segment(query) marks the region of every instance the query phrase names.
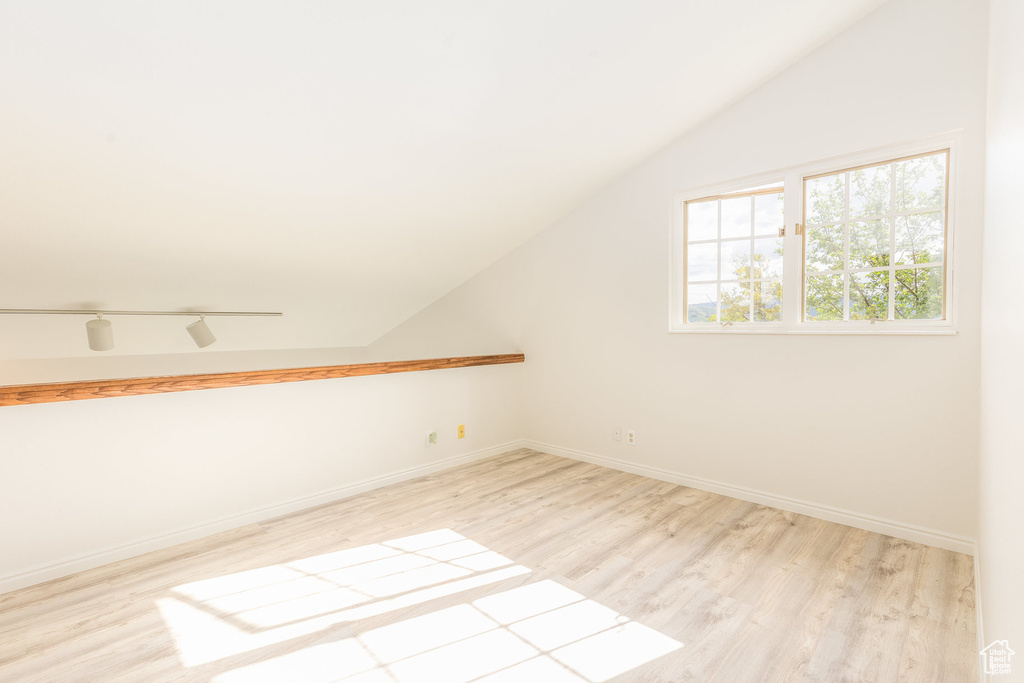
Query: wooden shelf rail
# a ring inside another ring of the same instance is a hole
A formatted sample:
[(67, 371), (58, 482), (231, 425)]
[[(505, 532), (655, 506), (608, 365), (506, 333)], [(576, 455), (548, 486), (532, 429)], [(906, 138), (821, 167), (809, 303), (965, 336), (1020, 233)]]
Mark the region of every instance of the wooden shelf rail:
[(303, 381), (503, 364), (520, 363), (526, 361), (523, 353), (511, 354), (458, 357), (328, 366), (222, 373), (80, 381), (75, 382), (0, 386), (0, 406), (22, 405), (125, 396), (129, 396)]

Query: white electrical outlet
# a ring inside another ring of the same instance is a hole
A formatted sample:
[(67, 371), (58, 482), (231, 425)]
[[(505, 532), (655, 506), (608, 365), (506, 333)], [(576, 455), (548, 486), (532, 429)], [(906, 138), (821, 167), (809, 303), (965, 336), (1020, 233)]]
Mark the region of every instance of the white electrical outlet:
[(437, 445), (438, 441), (438, 436), (436, 430), (429, 432), (426, 436), (426, 447), (428, 448), (432, 446)]
[(622, 431), (621, 427), (615, 427), (612, 433), (612, 439), (616, 441), (621, 441), (622, 437)]
[(626, 432), (626, 441), (628, 445), (636, 445), (636, 434), (634, 430), (628, 429)]

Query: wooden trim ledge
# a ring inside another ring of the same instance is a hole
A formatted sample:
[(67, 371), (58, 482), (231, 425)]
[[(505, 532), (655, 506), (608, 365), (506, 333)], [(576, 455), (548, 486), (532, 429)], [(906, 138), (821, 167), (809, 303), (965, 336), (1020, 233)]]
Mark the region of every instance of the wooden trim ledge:
[(239, 372), (82, 381), (61, 383), (0, 386), (0, 406), (22, 405), (124, 396), (131, 396), (199, 390), (362, 376), (526, 362), (524, 353), (510, 354), (429, 359)]

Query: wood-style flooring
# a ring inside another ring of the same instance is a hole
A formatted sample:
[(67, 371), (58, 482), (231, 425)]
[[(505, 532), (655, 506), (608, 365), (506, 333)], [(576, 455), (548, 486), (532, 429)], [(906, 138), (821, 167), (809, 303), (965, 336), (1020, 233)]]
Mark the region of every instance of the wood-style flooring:
[(0, 682), (162, 681), (360, 683), (568, 682), (637, 681), (951, 683), (977, 680), (973, 570), (971, 557), (706, 492), (528, 450), (518, 450), (288, 516), (245, 527), (0, 596)]

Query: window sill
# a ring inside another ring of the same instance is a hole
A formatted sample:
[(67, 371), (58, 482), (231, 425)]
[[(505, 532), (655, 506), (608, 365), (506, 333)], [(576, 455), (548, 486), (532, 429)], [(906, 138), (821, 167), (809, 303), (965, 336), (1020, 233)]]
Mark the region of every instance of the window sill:
[(958, 334), (957, 328), (950, 324), (908, 327), (896, 326), (872, 326), (868, 325), (851, 327), (819, 326), (812, 324), (801, 324), (797, 326), (779, 326), (763, 327), (704, 325), (680, 328), (669, 328), (669, 333), (674, 334), (779, 335), (847, 335), (876, 336), (953, 336)]

